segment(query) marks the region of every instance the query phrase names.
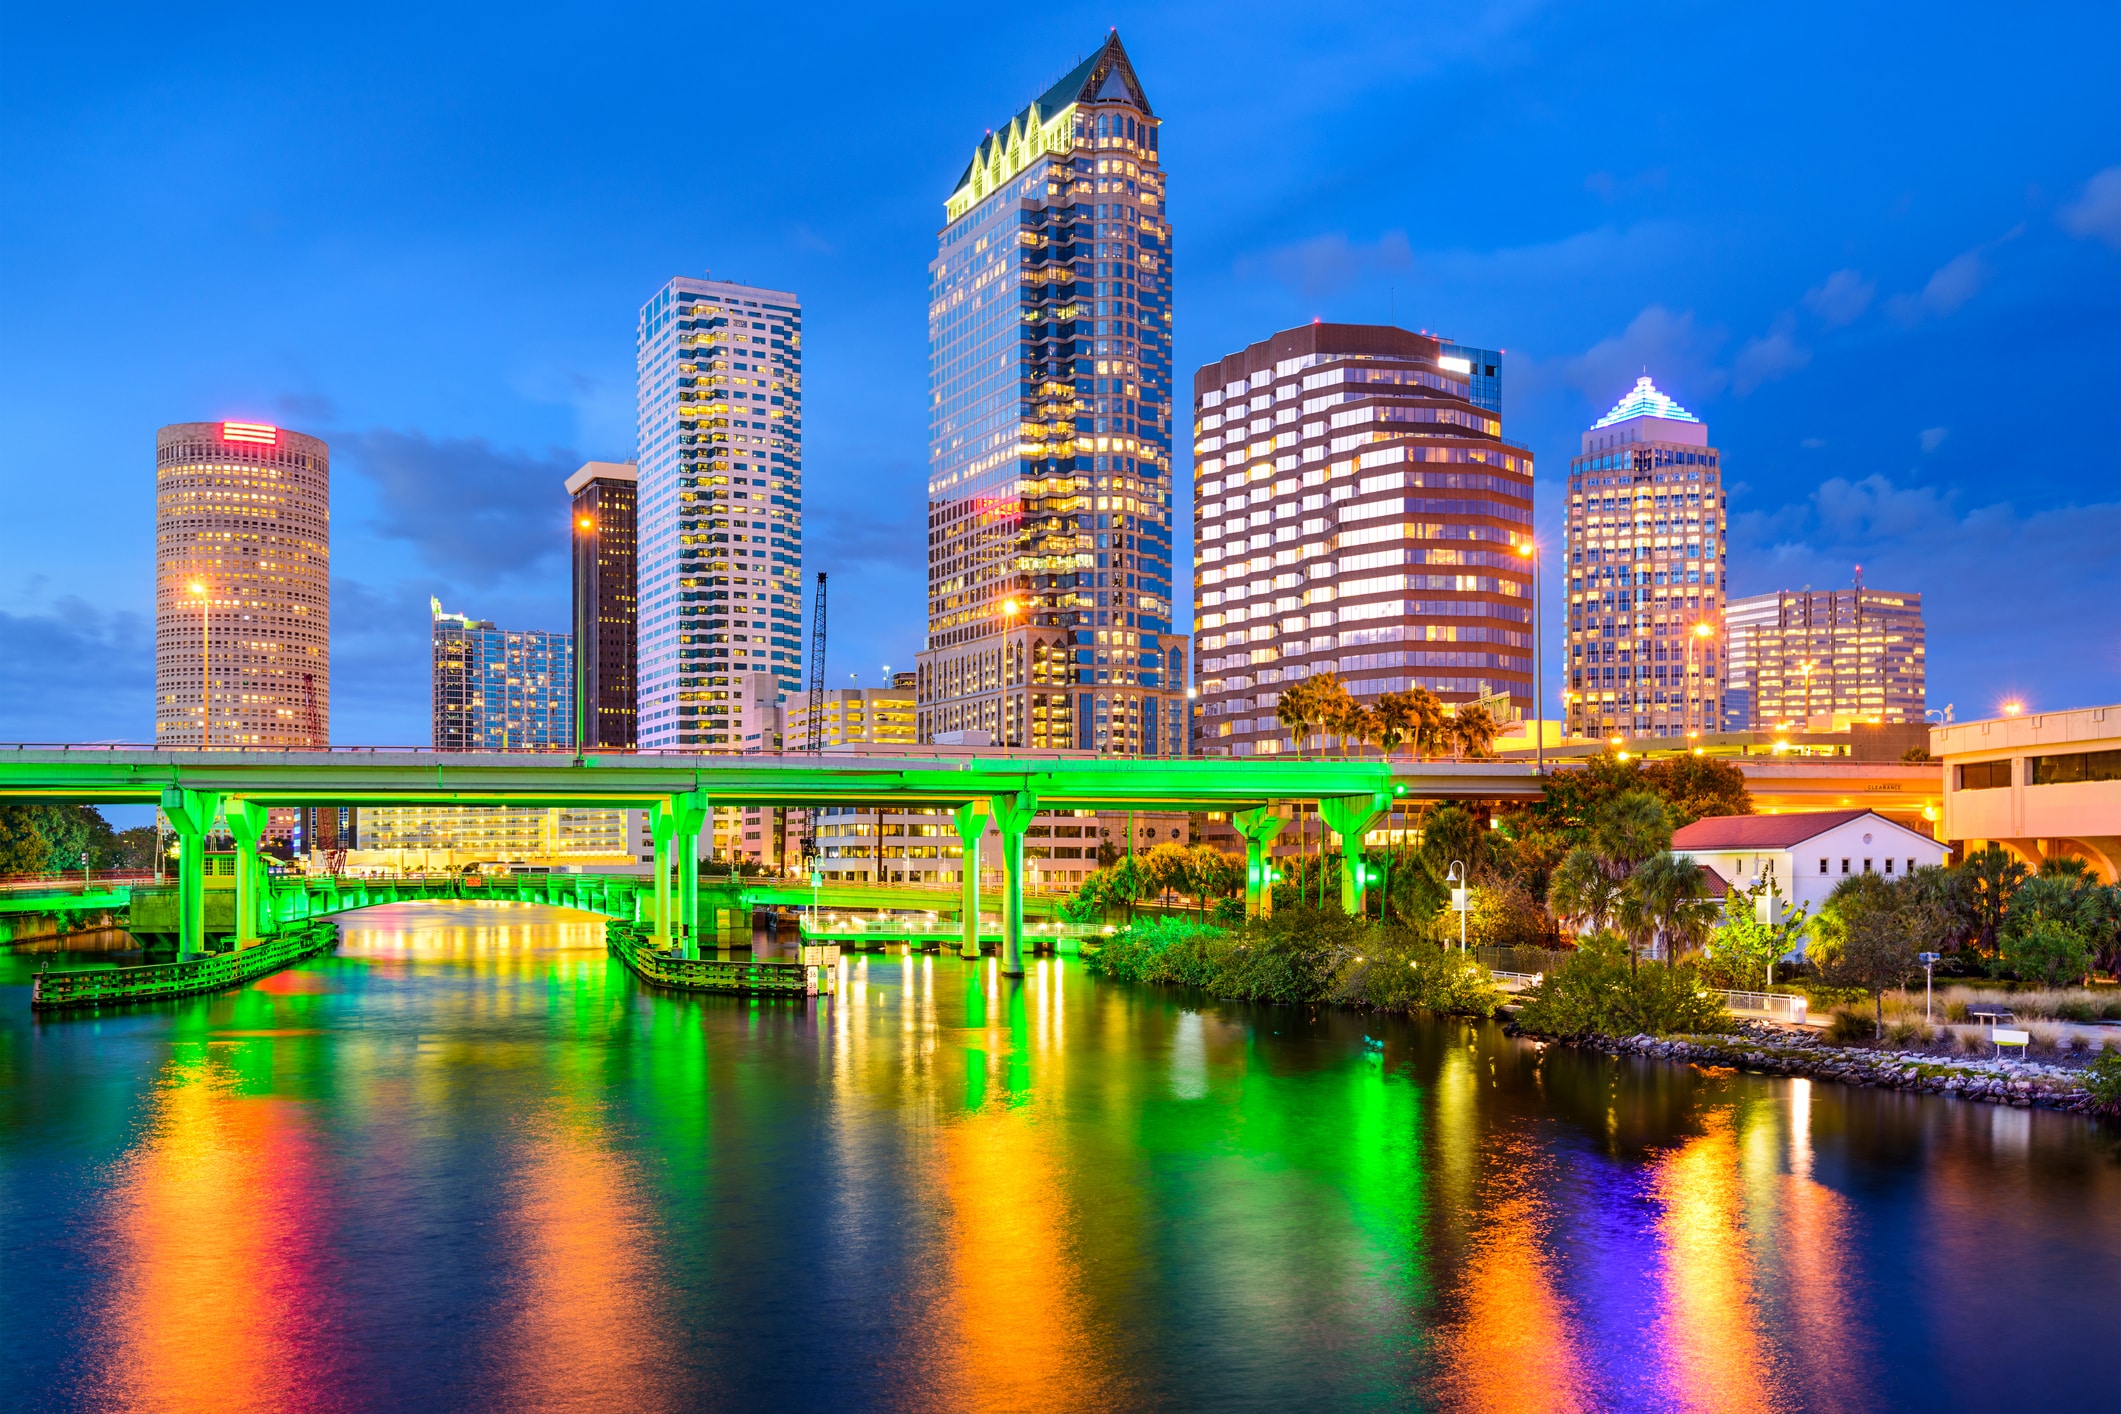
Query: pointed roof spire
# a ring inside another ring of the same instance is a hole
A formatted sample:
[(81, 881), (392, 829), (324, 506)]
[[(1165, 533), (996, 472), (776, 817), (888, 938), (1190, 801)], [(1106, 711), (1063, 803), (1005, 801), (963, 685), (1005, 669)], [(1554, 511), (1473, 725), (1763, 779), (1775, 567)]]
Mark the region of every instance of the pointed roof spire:
[(1649, 416), (1675, 421), (1698, 423), (1700, 419), (1687, 411), (1657, 388), (1646, 372), (1626, 395), (1603, 417), (1594, 424), (1594, 428), (1602, 428), (1637, 417)]

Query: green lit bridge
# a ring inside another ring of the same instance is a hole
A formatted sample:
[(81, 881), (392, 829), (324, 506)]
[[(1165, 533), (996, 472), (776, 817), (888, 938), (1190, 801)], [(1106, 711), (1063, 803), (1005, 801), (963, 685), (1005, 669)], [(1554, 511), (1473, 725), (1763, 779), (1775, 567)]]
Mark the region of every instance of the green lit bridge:
[[(171, 934), (179, 962), (205, 955), (209, 936), (205, 841), (219, 818), (235, 840), (228, 928), (237, 952), (319, 915), (318, 880), (296, 891), (274, 888), (257, 849), (270, 807), (452, 804), (645, 810), (656, 862), (648, 886), (599, 875), (526, 876), (525, 887), (572, 888), (571, 905), (641, 921), (654, 954), (697, 960), (717, 904), (712, 884), (703, 893), (697, 839), (715, 807), (739, 806), (948, 810), (963, 848), (962, 951), (978, 954), (980, 843), (991, 825), (1000, 836), (1000, 948), (1004, 972), (1021, 974), (1026, 911), (1024, 835), (1035, 813), (1045, 809), (1123, 809), (1227, 812), (1247, 843), (1247, 913), (1263, 908), (1266, 848), (1287, 819), (1277, 806), (1315, 804), (1350, 865), (1360, 866), (1364, 834), (1395, 803), (1431, 799), (1537, 799), (1541, 781), (1528, 763), (1256, 759), (1134, 760), (1010, 753), (961, 758), (821, 756), (547, 755), (340, 749), (313, 753), (30, 746), (0, 749), (0, 800), (156, 805), (179, 840)], [(808, 889), (750, 880), (757, 902), (805, 903)], [(1343, 868), (1343, 905), (1360, 909), (1365, 870)], [(322, 911), (344, 911), (344, 893), (359, 881), (339, 881), (341, 896)]]

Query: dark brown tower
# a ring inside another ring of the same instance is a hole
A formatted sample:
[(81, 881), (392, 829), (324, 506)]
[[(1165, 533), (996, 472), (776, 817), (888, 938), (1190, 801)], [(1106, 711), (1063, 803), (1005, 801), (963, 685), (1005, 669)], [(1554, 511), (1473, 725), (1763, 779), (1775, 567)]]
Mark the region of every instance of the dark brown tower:
[(636, 744), (637, 545), (636, 512), (638, 471), (635, 463), (588, 462), (566, 480), (571, 506), (573, 623), (578, 749), (605, 748), (632, 749)]

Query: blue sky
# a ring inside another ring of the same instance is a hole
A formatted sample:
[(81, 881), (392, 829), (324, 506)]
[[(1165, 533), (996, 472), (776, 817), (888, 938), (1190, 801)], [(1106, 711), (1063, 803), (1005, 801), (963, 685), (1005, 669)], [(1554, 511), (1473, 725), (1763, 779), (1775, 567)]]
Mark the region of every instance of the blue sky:
[[(1738, 593), (1866, 579), (1927, 596), (1932, 704), (1982, 716), (2009, 694), (2049, 707), (2121, 700), (2121, 614), (2121, 9), (2111, 6), (1644, 4), (791, 7), (243, 9), (41, 8), (12, 16), (0, 66), (0, 741), (151, 737), (153, 432), (163, 422), (254, 416), (327, 437), (334, 451), (334, 736), (339, 742), (425, 743), (427, 598), (511, 625), (565, 627), (564, 475), (582, 460), (631, 454), (633, 313), (669, 275), (704, 271), (800, 291), (806, 306), (808, 568), (833, 575), (831, 679), (910, 665), (922, 631), (926, 272), (944, 196), (976, 142), (1117, 26), (1167, 127), (1182, 388), (1192, 367), (1310, 317), (1398, 322), (1505, 349), (1505, 432), (1536, 451), (1546, 533), (1576, 434), (1644, 368), (1707, 422), (1732, 474), (1731, 579)], [(1560, 657), (1550, 594), (1549, 689)]]

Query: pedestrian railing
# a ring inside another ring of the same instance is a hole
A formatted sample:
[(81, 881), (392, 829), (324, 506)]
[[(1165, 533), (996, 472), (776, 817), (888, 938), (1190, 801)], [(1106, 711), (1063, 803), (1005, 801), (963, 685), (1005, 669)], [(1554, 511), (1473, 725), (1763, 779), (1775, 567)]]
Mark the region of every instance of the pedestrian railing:
[(1523, 991), (1539, 984), (1543, 979), (1544, 973), (1530, 973), (1502, 970), (1491, 970), (1490, 974), (1500, 989), (1507, 992)]
[(1719, 990), (1712, 994), (1721, 998), (1727, 1009), (1733, 1012), (1760, 1015), (1802, 1024), (1807, 1020), (1808, 998), (1797, 994)]

